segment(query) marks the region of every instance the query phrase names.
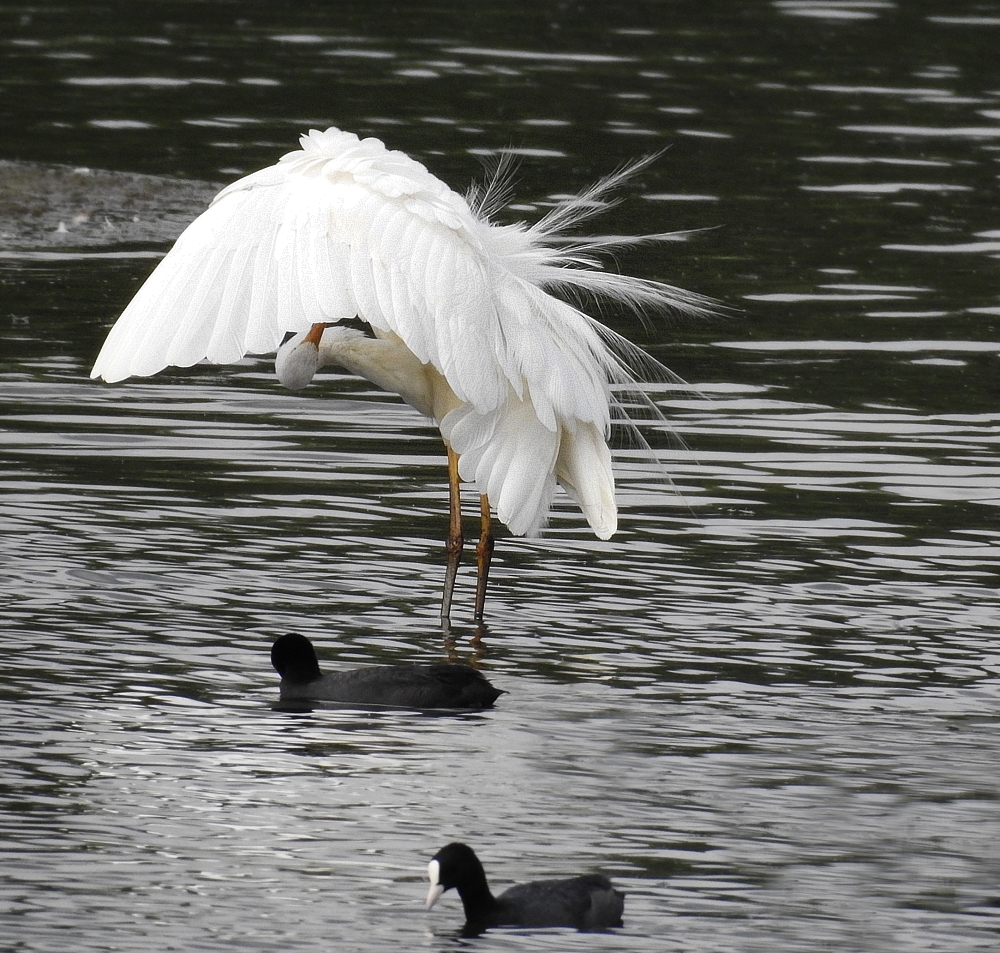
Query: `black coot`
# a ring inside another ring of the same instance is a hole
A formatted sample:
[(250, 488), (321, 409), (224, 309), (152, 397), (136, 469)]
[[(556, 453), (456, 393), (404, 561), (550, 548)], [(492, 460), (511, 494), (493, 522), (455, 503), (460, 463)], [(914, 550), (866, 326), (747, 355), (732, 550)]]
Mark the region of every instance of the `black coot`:
[(488, 709), (503, 692), (493, 687), (483, 675), (467, 665), (446, 663), (375, 666), (322, 675), (313, 645), (309, 639), (299, 634), (286, 634), (276, 640), (271, 651), (272, 664), (281, 677), (280, 696), (282, 702), (328, 702), (364, 706), (387, 706), (418, 709)]
[(474, 934), (493, 926), (549, 927), (573, 927), (580, 930), (601, 930), (621, 926), (625, 895), (613, 888), (609, 879), (601, 875), (585, 875), (569, 879), (537, 881), (511, 887), (498, 897), (492, 895), (481, 863), (471, 848), (461, 843), (451, 843), (439, 851), (429, 863), (428, 871), (431, 884), (427, 899), (427, 909), (431, 908), (446, 890), (456, 888), (463, 903), (466, 917), (465, 933)]

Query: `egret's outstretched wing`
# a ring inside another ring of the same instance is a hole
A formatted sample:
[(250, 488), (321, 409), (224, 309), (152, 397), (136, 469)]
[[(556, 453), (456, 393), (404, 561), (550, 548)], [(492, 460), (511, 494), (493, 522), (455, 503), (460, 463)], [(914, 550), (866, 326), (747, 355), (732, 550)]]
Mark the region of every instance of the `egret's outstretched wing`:
[[(205, 212), (188, 227), (124, 311), (105, 342), (92, 374), (113, 382), (134, 375), (149, 375), (169, 365), (187, 366), (204, 359), (219, 363), (233, 362), (245, 354), (273, 352), (287, 331), (304, 330), (317, 321), (337, 321), (369, 310), (382, 326), (380, 300), (392, 315), (404, 305), (400, 284), (413, 284), (400, 253), (400, 240), (413, 244), (441, 270), (442, 255), (434, 250), (462, 227), (461, 215), (473, 219), (463, 200), (406, 155), (388, 152), (378, 140), (360, 140), (352, 134), (331, 130), (302, 137), (302, 149), (224, 189)], [(409, 236), (400, 234), (408, 224)]]
[(599, 413), (606, 383), (589, 350), (600, 344), (582, 321), (581, 328), (595, 339), (582, 345), (572, 332), (568, 341), (553, 326), (545, 295), (517, 272), (518, 256), (530, 248), (524, 229), (503, 230), (477, 218), (464, 199), (402, 153), (388, 151), (380, 142), (331, 129), (302, 137), (302, 149), (222, 190), (207, 211), (188, 227), (118, 319), (99, 356), (92, 374), (110, 381), (154, 373), (168, 365), (186, 366), (205, 359), (222, 364), (276, 349), (285, 333), (358, 315), (374, 327), (395, 332), (420, 361), (434, 364), (460, 398), (486, 413), (504, 405), (512, 388), (520, 398), (528, 388), (542, 419), (554, 429), (553, 397), (564, 414), (577, 403)]
[(301, 137), (301, 149), (223, 189), (206, 212), (189, 226), (123, 312), (101, 351), (91, 375), (110, 381), (152, 374), (169, 365), (188, 366), (199, 361), (232, 362), (247, 354), (273, 352), (286, 332), (358, 315), (376, 328), (395, 332), (420, 361), (436, 366), (459, 398), (486, 415), (505, 405), (511, 394), (531, 401), (543, 426), (556, 431), (559, 420), (581, 420), (608, 428), (608, 381), (627, 376), (591, 318), (544, 290), (556, 286), (608, 294), (631, 305), (689, 306), (695, 298), (664, 285), (598, 271), (576, 251), (556, 251), (549, 243), (563, 219), (580, 218), (595, 206), (595, 191), (580, 196), (578, 208), (532, 227), (493, 225), (419, 163), (377, 141), (330, 128)]

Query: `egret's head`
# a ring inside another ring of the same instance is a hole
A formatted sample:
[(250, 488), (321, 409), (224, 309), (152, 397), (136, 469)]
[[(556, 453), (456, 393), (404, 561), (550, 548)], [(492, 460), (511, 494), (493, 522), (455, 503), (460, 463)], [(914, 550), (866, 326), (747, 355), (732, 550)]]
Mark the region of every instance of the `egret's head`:
[(325, 325), (317, 324), (307, 331), (296, 334), (283, 343), (278, 349), (275, 360), (275, 373), (280, 383), (288, 389), (299, 390), (307, 386), (311, 381), (319, 367), (319, 343)]

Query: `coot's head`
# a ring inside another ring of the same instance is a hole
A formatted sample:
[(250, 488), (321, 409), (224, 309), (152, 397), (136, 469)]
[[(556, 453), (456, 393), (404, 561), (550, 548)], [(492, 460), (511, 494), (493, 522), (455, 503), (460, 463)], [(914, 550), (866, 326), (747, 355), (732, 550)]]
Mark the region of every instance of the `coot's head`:
[(485, 889), (486, 881), (484, 869), (472, 849), (463, 843), (453, 842), (437, 852), (428, 865), (428, 874), (430, 885), (425, 908), (430, 909), (447, 889), (458, 888), (461, 894), (466, 887)]
[(301, 634), (291, 633), (279, 637), (272, 646), (271, 655), (272, 664), (282, 679), (297, 683), (310, 682), (320, 677), (321, 673), (314, 648), (310, 640)]

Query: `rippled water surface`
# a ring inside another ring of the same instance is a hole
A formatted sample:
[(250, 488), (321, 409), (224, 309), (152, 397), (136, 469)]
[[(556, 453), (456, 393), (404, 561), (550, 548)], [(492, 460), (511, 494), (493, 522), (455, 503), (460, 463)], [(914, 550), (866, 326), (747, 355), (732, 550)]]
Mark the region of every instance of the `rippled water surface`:
[[(34, 4), (0, 7), (0, 414), (0, 634), (6, 676), (0, 686), (0, 915), (5, 949), (29, 951), (283, 949), (901, 950), (995, 950), (1000, 930), (1000, 594), (997, 589), (1000, 488), (1000, 3), (938, 1), (516, 4), (242, 4), (223, 2)], [(672, 427), (641, 421), (651, 455), (620, 444), (621, 532), (599, 543), (563, 498), (542, 540), (500, 539), (482, 642), (471, 627), (472, 567), (463, 568), (451, 641), (437, 628), (446, 510), (444, 454), (438, 435), (397, 399), (335, 372), (299, 395), (278, 388), (268, 356), (104, 386), (87, 376), (107, 329), (172, 239), (225, 181), (275, 161), (306, 129), (334, 124), (409, 152), (458, 189), (480, 175), (480, 159), (510, 147), (522, 158), (513, 218), (536, 219), (550, 203), (636, 156), (667, 149), (600, 222), (613, 235), (706, 227), (678, 244), (621, 252), (621, 268), (715, 296), (729, 307), (717, 320), (641, 323), (618, 313), (603, 316), (692, 384), (649, 388)], [(269, 643), (285, 630), (309, 635), (327, 666), (456, 658), (474, 661), (506, 693), (487, 714), (433, 717), (401, 712), (278, 712)], [(453, 893), (425, 914), (425, 862), (452, 838), (476, 846), (496, 887), (529, 878), (603, 869), (627, 892), (624, 929), (597, 936), (507, 930), (461, 940), (461, 908)]]

